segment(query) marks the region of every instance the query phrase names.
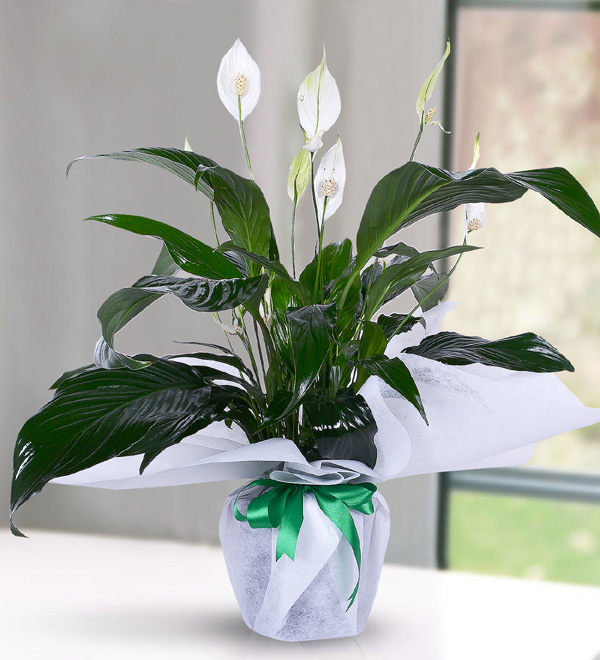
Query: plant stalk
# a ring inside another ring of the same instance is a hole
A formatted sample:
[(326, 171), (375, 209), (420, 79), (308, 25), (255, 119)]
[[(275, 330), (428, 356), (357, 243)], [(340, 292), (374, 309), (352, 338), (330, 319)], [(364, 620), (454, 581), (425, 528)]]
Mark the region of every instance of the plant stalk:
[(246, 139), (242, 117), (241, 100), (241, 96), (238, 95), (238, 106), (239, 120), (238, 118), (241, 139), (251, 180), (255, 181), (254, 178), (249, 155)]

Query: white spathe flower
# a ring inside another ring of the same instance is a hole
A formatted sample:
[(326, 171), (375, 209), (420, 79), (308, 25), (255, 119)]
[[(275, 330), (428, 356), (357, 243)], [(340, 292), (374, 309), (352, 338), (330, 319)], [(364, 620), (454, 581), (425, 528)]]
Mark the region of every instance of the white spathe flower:
[(187, 132), (185, 135), (185, 138), (183, 150), (186, 151), (193, 152), (193, 150), (189, 142)]
[(259, 67), (251, 57), (241, 41), (238, 38), (222, 59), (217, 76), (217, 85), (219, 97), (226, 108), (236, 120), (240, 120), (240, 111), (239, 104), (241, 104), (241, 121), (254, 110), (259, 100), (261, 89), (261, 77)]
[(484, 203), (469, 203), (465, 205), (465, 234), (470, 233), (479, 229), (485, 225), (486, 218), (485, 211), (485, 207)]
[(305, 150), (315, 152), (322, 146), (321, 135), (334, 125), (341, 111), (341, 103), (339, 91), (335, 80), (329, 71), (326, 64), (326, 53), (324, 48), (322, 61), (318, 67), (307, 76), (300, 86), (297, 98), (297, 105), (300, 123), (305, 133), (306, 139)]
[(337, 142), (323, 157), (315, 175), (314, 183), (319, 223), (320, 223), (332, 216), (342, 203), (344, 189), (346, 178), (346, 171), (341, 140), (338, 134)]
[[(469, 203), (465, 205), (465, 238), (466, 235), (483, 227), (486, 221), (485, 206), (483, 203)], [(480, 146), (479, 141), (480, 137), (480, 133), (477, 133), (474, 147), (473, 160), (469, 169), (472, 170), (476, 168), (480, 155)]]

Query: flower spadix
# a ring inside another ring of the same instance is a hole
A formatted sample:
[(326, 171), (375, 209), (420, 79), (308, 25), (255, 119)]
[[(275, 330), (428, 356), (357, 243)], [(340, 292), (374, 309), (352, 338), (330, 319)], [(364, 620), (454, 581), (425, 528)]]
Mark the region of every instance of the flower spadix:
[(260, 97), (261, 87), (260, 69), (238, 38), (222, 59), (217, 76), (217, 85), (219, 97), (226, 108), (236, 120), (244, 120), (253, 110), (256, 106)]
[(339, 91), (335, 80), (329, 71), (326, 64), (326, 53), (324, 48), (322, 61), (318, 67), (307, 76), (300, 86), (297, 98), (297, 105), (300, 123), (305, 133), (306, 138), (305, 151), (316, 152), (322, 145), (322, 134), (333, 126), (341, 111), (341, 103)]
[(346, 171), (341, 140), (338, 135), (337, 142), (323, 157), (316, 173), (314, 182), (319, 224), (331, 217), (339, 207), (342, 202), (346, 176)]
[(485, 213), (485, 207), (483, 203), (468, 203), (465, 208), (465, 227), (466, 233), (470, 233), (479, 229), (485, 225), (486, 218)]

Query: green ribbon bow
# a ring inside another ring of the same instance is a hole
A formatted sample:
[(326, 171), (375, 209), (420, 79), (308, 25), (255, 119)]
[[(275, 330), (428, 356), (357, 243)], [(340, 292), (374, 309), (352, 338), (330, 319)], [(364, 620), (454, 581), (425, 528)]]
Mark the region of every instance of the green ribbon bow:
[[(247, 521), (252, 528), (279, 528), (276, 546), (276, 562), (285, 554), (294, 561), (298, 536), (303, 520), (303, 494), (313, 493), (321, 510), (338, 528), (351, 546), (357, 563), (359, 576), (354, 590), (349, 598), (348, 610), (352, 605), (357, 595), (360, 580), (361, 560), (360, 540), (352, 517), (349, 510), (353, 509), (367, 515), (374, 514), (372, 498), (377, 486), (371, 483), (327, 485), (313, 485), (285, 483), (267, 479), (258, 479), (247, 484), (238, 494), (234, 502), (233, 510), (235, 518), (242, 522)], [(263, 486), (267, 489), (252, 499), (249, 504), (246, 515), (242, 514), (237, 505), (237, 501), (242, 492), (253, 486)]]

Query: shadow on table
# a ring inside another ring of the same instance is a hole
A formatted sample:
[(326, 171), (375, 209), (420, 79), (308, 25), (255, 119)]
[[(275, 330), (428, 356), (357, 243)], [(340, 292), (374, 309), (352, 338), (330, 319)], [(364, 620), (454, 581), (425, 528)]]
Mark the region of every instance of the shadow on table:
[(93, 644), (94, 638), (111, 639), (130, 642), (140, 638), (146, 644), (187, 644), (197, 642), (199, 656), (209, 646), (220, 646), (225, 652), (232, 651), (256, 657), (284, 652), (288, 656), (300, 652), (305, 656), (306, 652), (312, 653), (314, 658), (324, 657), (331, 658), (343, 653), (344, 658), (363, 657), (361, 641), (368, 630), (356, 637), (307, 642), (289, 643), (271, 639), (260, 635), (248, 629), (239, 613), (226, 610), (216, 611), (209, 616), (187, 610), (179, 611), (173, 609), (157, 610), (132, 610), (115, 607), (111, 612), (87, 610), (65, 618), (55, 615), (50, 626), (68, 628), (68, 632), (83, 636)]

